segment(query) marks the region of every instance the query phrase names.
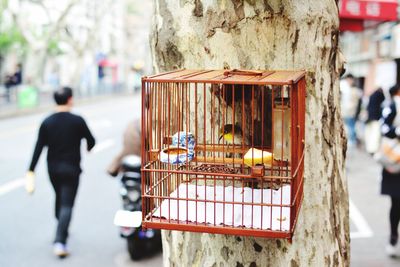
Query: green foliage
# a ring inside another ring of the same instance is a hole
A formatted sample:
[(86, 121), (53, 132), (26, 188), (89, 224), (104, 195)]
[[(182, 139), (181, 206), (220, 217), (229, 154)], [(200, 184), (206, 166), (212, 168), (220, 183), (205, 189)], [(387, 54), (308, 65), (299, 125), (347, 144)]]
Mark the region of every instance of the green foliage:
[(26, 48), (27, 43), (20, 30), (20, 29), (15, 26), (9, 19), (7, 21), (5, 13), (7, 12), (8, 0), (0, 0), (0, 54), (6, 53), (12, 48), (16, 48), (23, 53)]
[(64, 53), (63, 52), (60, 48), (59, 45), (59, 41), (56, 39), (51, 39), (48, 44), (48, 48), (47, 51), (49, 55), (54, 56), (60, 55)]
[(2, 54), (8, 52), (12, 47), (17, 46), (20, 48), (24, 49), (26, 46), (26, 41), (19, 30), (15, 27), (8, 28), (10, 29), (0, 31), (0, 54)]

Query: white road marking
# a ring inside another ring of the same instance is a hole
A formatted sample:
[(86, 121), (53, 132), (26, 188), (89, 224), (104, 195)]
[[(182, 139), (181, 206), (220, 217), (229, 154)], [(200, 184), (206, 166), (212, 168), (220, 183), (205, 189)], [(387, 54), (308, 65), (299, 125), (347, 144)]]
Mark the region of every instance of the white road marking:
[(354, 224), (355, 225), (357, 230), (356, 232), (352, 232), (350, 233), (350, 237), (351, 239), (362, 238), (369, 238), (373, 236), (373, 234), (372, 230), (363, 216), (350, 198), (349, 200), (349, 207), (350, 219)]
[(113, 139), (108, 139), (96, 145), (95, 146), (92, 151), (92, 153), (98, 153), (106, 149), (107, 149), (115, 144), (115, 140)]
[(25, 182), (25, 178), (19, 178), (10, 181), (0, 186), (0, 196), (1, 196), (20, 187), (24, 186)]

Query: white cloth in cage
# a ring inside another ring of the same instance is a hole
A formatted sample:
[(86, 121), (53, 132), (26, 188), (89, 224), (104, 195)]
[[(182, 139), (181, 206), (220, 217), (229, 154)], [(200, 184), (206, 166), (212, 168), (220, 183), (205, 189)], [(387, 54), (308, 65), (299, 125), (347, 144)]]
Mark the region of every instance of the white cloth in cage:
[[(284, 185), (279, 190), (269, 189), (253, 189), (248, 187), (240, 188), (229, 186), (225, 187), (221, 186), (210, 186), (186, 184), (181, 184), (178, 189), (171, 193), (169, 197), (178, 198), (187, 198), (191, 200), (178, 200), (171, 200), (165, 199), (152, 215), (155, 217), (176, 220), (202, 223), (206, 223), (219, 226), (222, 225), (260, 229), (267, 230), (290, 231), (290, 207), (276, 207), (253, 205), (251, 203), (258, 204), (262, 203), (267, 204), (286, 205), (290, 205), (290, 185)], [(245, 204), (212, 203), (213, 200), (228, 202), (244, 202)], [(197, 204), (195, 202), (197, 193)]]

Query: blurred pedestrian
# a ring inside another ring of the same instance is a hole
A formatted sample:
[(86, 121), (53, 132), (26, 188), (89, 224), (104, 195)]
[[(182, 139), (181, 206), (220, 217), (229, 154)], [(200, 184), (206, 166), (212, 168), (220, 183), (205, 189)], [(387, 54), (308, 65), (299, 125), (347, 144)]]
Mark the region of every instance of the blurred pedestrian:
[[(398, 227), (400, 219), (400, 173), (391, 173), (383, 167), (382, 173), (381, 194), (391, 196), (391, 206), (389, 214), (390, 224), (390, 234), (389, 243), (386, 248), (386, 251), (389, 256), (397, 256), (398, 252), (396, 246), (398, 243)], [(381, 129), (382, 135), (389, 138), (400, 138), (400, 85), (396, 85), (390, 89), (390, 95), (393, 97), (390, 106), (384, 108), (382, 112), (382, 119), (383, 121)]]
[(136, 119), (138, 120), (131, 121), (126, 128), (124, 132), (123, 141), (123, 148), (121, 152), (115, 157), (110, 165), (106, 171), (113, 177), (117, 176), (121, 169), (122, 161), (123, 157), (130, 155), (136, 155), (141, 156), (141, 123), (140, 119)]
[(366, 121), (365, 128), (365, 139), (366, 151), (371, 154), (373, 154), (377, 152), (379, 148), (380, 140), (380, 128), (381, 126), (379, 121), (381, 117), (382, 111), (382, 104), (385, 100), (385, 96), (382, 88), (378, 88), (370, 95), (367, 107), (368, 116)]
[(344, 120), (348, 141), (348, 145), (353, 148), (357, 143), (357, 138), (356, 131), (355, 127), (359, 108), (362, 95), (361, 90), (354, 86), (354, 77), (352, 74), (348, 74), (340, 83), (341, 101), (341, 106), (342, 116)]
[(34, 180), (34, 171), (42, 150), (45, 146), (48, 148), (47, 153), (48, 174), (55, 193), (55, 216), (58, 222), (54, 244), (54, 253), (60, 257), (65, 257), (69, 254), (66, 244), (68, 236), (68, 230), (71, 218), (74, 203), (79, 183), (79, 178), (81, 171), (80, 162), (81, 158), (80, 151), (81, 140), (86, 138), (87, 148), (88, 152), (95, 146), (95, 140), (83, 118), (70, 112), (73, 104), (73, 93), (71, 88), (67, 87), (63, 87), (54, 93), (54, 98), (57, 105), (56, 112), (45, 119), (40, 126), (38, 137), (27, 177), (27, 181), (26, 188), (29, 193), (33, 193), (35, 187)]
[(16, 66), (16, 68), (13, 74), (10, 74), (6, 75), (4, 84), (6, 91), (6, 101), (9, 102), (10, 102), (11, 98), (11, 92), (13, 88), (21, 84), (22, 84), (22, 66), (19, 62)]

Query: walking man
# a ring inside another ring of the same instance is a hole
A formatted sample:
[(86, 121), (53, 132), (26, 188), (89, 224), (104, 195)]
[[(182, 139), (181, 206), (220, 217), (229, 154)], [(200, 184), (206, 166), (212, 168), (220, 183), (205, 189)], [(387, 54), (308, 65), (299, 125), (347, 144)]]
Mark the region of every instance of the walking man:
[(33, 193), (34, 189), (34, 170), (44, 146), (48, 147), (47, 162), (50, 180), (55, 192), (55, 216), (58, 222), (54, 244), (54, 253), (60, 257), (64, 257), (68, 255), (68, 251), (66, 245), (73, 206), (79, 183), (79, 177), (81, 172), (80, 163), (81, 158), (80, 151), (81, 140), (86, 138), (87, 150), (89, 151), (94, 147), (95, 141), (85, 121), (82, 117), (70, 113), (73, 103), (73, 96), (72, 89), (68, 87), (63, 87), (54, 93), (54, 99), (57, 105), (56, 112), (45, 119), (40, 126), (37, 142), (34, 151), (27, 178), (26, 188), (29, 193)]

